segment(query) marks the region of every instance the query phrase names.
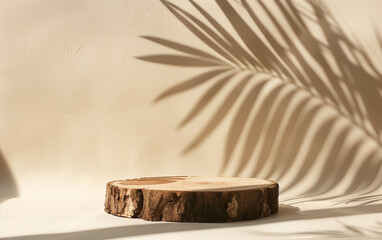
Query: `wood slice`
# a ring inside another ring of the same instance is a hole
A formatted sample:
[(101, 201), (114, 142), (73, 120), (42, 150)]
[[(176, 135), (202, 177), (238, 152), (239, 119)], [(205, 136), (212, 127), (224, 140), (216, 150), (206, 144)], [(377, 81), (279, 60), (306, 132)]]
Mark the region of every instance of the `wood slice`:
[(112, 181), (107, 183), (105, 206), (105, 211), (116, 216), (138, 218), (151, 221), (199, 222), (225, 222), (255, 219), (268, 216), (278, 211), (278, 200), (279, 188), (276, 182), (252, 178), (220, 177), (151, 177), (149, 178), (142, 178)]

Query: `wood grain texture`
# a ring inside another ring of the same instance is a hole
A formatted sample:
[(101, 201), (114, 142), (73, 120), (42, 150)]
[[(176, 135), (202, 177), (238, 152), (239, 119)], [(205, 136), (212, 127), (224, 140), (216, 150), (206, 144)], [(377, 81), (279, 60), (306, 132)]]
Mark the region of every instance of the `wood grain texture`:
[(279, 188), (276, 182), (252, 178), (216, 177), (156, 177), (152, 178), (142, 178), (112, 181), (107, 183), (105, 206), (105, 211), (116, 216), (138, 218), (151, 221), (196, 222), (227, 222), (234, 221), (249, 220), (268, 216), (278, 211), (278, 200)]

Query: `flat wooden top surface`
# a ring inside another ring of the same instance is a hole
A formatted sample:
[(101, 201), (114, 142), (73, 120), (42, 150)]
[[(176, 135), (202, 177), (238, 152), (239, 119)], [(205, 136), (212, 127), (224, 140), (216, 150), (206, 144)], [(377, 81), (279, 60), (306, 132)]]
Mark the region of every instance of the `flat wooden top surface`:
[(175, 177), (154, 177), (130, 179), (113, 181), (112, 183), (113, 185), (121, 188), (140, 189), (160, 190), (167, 191), (214, 191), (219, 192), (230, 191), (247, 190), (265, 187), (277, 186), (276, 182), (265, 180), (253, 178), (224, 177), (203, 177), (177, 176)]

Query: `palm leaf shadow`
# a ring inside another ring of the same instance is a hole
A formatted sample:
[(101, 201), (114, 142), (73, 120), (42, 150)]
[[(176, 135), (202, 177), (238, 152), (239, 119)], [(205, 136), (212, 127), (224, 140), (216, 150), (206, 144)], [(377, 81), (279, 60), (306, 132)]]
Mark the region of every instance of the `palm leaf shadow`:
[[(352, 40), (341, 28), (326, 5), (318, 1), (306, 1), (306, 6), (290, 1), (263, 1), (249, 2), (242, 0), (240, 8), (225, 0), (217, 0), (216, 5), (236, 32), (229, 32), (224, 26), (199, 4), (191, 0), (190, 3), (197, 13), (192, 13), (168, 1), (162, 1), (163, 5), (214, 54), (189, 46), (161, 38), (145, 36), (145, 39), (180, 52), (184, 55), (152, 55), (139, 58), (150, 62), (191, 67), (206, 67), (210, 70), (172, 87), (158, 96), (156, 102), (198, 86), (208, 82), (215, 82), (199, 99), (190, 112), (178, 126), (183, 127), (196, 118), (228, 82), (236, 82), (231, 90), (204, 127), (184, 151), (186, 153), (194, 149), (210, 135), (230, 112), (234, 111), (232, 123), (227, 134), (221, 173), (228, 170), (230, 165), (235, 165), (236, 169), (233, 175), (247, 175), (274, 178), (285, 184), (284, 191), (292, 189), (304, 179), (310, 180), (310, 186), (301, 191), (301, 196), (313, 196), (325, 194), (334, 189), (338, 181), (342, 181), (350, 174), (354, 175), (343, 190), (346, 194), (359, 193), (369, 193), (381, 187), (382, 112), (379, 108), (382, 104), (382, 76), (375, 64), (360, 44), (354, 44)], [(311, 27), (312, 23), (321, 30), (323, 36), (317, 37)], [(314, 180), (309, 177), (312, 170), (320, 173)], [(366, 145), (372, 145), (364, 155), (359, 153)], [(362, 135), (354, 141), (354, 130)], [(378, 42), (382, 45), (380, 35), (376, 33)], [(243, 99), (238, 97), (247, 91)], [(249, 165), (253, 169), (248, 171)]]
[(304, 231), (293, 233), (294, 234), (288, 233), (262, 232), (258, 232), (264, 235), (271, 236), (283, 236), (283, 239), (290, 239), (285, 237), (289, 235), (293, 235), (294, 237), (293, 239), (300, 237), (308, 238), (331, 239), (336, 239), (334, 238), (343, 239), (347, 238), (352, 239), (358, 238), (363, 239), (378, 239), (382, 234), (381, 228), (382, 226), (382, 222), (376, 220), (374, 223), (367, 227), (345, 223), (341, 221), (337, 220), (336, 222), (340, 225), (338, 230), (329, 229), (317, 231)]

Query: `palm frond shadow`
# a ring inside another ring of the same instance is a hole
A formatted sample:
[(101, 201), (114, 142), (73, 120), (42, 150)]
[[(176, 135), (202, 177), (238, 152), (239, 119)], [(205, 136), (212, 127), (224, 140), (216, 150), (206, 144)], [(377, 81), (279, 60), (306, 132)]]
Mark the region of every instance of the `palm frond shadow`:
[[(379, 238), (382, 234), (381, 228), (382, 226), (382, 222), (378, 221), (376, 221), (373, 225), (366, 227), (362, 227), (345, 223), (340, 221), (336, 221), (340, 224), (341, 229), (339, 230), (326, 230), (305, 232), (295, 233), (294, 235), (306, 236), (309, 235), (327, 239), (340, 238), (370, 238), (375, 239)], [(267, 233), (264, 235), (276, 235), (273, 233)]]
[(273, 236), (282, 235), (284, 239), (289, 239), (285, 236), (291, 235), (290, 239), (294, 239), (302, 236), (307, 238), (307, 236), (320, 238), (321, 239), (347, 238), (355, 239), (356, 237), (360, 238), (375, 239), (379, 238), (382, 234), (381, 228), (382, 226), (382, 222), (377, 221), (370, 226), (366, 227), (362, 227), (355, 225), (348, 224), (337, 220), (340, 228), (339, 230), (334, 230), (330, 229), (317, 231), (306, 231), (294, 233), (287, 233), (257, 232), (267, 236)]
[[(372, 192), (381, 187), (382, 145), (382, 95), (382, 73), (361, 45), (346, 34), (326, 6), (318, 1), (295, 2), (291, 1), (242, 1), (239, 7), (226, 0), (217, 0), (216, 5), (236, 32), (229, 31), (197, 2), (190, 0), (190, 6), (196, 9), (197, 13), (192, 13), (168, 1), (162, 0), (163, 5), (214, 54), (189, 46), (161, 38), (144, 36), (148, 40), (180, 52), (183, 55), (151, 55), (138, 58), (146, 61), (170, 65), (179, 65), (191, 67), (207, 67), (207, 71), (172, 87), (158, 96), (156, 102), (203, 85), (208, 82), (214, 82), (178, 127), (182, 127), (196, 118), (204, 107), (231, 81), (233, 87), (224, 100), (195, 138), (185, 149), (185, 153), (193, 150), (212, 134), (229, 112), (235, 112), (226, 139), (221, 173), (227, 172), (232, 166), (237, 168), (231, 175), (246, 175), (276, 179), (281, 183), (283, 192), (294, 189), (305, 179), (310, 183), (300, 191), (300, 196), (317, 196), (330, 192), (343, 182), (340, 194), (364, 194)], [(381, 44), (381, 37), (377, 31), (377, 41)], [(317, 27), (322, 34), (317, 36)]]

